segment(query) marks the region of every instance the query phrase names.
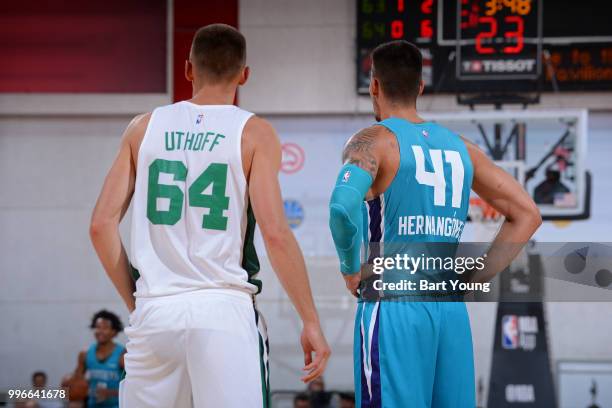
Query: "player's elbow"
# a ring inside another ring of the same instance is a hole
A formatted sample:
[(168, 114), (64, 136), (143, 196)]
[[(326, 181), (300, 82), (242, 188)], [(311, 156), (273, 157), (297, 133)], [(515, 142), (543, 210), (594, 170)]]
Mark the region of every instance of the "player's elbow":
[(112, 226), (112, 222), (111, 220), (101, 216), (94, 213), (91, 219), (89, 227), (89, 234), (92, 241), (94, 242), (106, 233)]
[(515, 221), (518, 222), (524, 226), (524, 228), (529, 230), (530, 235), (534, 233), (538, 229), (542, 223), (542, 218), (539, 209), (533, 200), (525, 200), (525, 202), (518, 206), (516, 208), (515, 214), (512, 214), (511, 221)]
[(361, 206), (361, 202), (356, 198), (349, 196), (334, 193), (330, 201), (329, 208), (329, 226), (334, 242), (338, 249), (345, 250), (350, 249), (353, 245), (355, 241), (355, 235), (358, 234), (358, 227), (360, 222)]
[(279, 224), (269, 225), (260, 224), (260, 229), (262, 236), (267, 248), (276, 249), (283, 249), (287, 245), (290, 232), (288, 226)]
[(534, 232), (541, 226), (542, 222), (542, 217), (539, 209), (536, 204), (532, 201), (529, 210), (526, 212), (528, 213), (527, 217), (532, 228)]
[(344, 218), (348, 214), (353, 214), (360, 211), (362, 202), (362, 200), (353, 190), (349, 190), (338, 188), (336, 188), (332, 194), (329, 205), (330, 213), (330, 220)]
[(89, 227), (89, 234), (91, 241), (95, 243), (103, 233), (104, 229), (103, 225), (100, 222), (92, 220)]

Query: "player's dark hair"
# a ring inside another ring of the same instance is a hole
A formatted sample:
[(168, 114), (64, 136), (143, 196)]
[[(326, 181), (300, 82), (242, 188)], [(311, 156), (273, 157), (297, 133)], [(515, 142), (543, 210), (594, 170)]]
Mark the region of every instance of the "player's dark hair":
[(32, 379), (33, 381), (36, 377), (41, 376), (45, 378), (46, 381), (47, 377), (47, 376), (45, 372), (43, 371), (37, 371), (32, 374)]
[(344, 392), (339, 393), (340, 400), (346, 400), (350, 401), (354, 403), (355, 402), (355, 398), (354, 393)]
[(96, 320), (100, 318), (110, 321), (112, 329), (118, 333), (122, 331), (124, 327), (119, 317), (115, 314), (106, 310), (102, 310), (94, 314), (90, 326), (91, 329), (95, 328)]
[(309, 402), (310, 400), (309, 396), (305, 393), (303, 392), (299, 392), (301, 393), (297, 393), (294, 398), (294, 403), (298, 401), (307, 401)]
[(422, 55), (418, 48), (414, 45), (404, 40), (398, 40), (382, 44), (375, 48), (372, 54), (372, 74), (379, 82), (383, 92), (386, 97), (393, 101), (408, 104), (414, 104), (418, 95), (422, 73)]
[(215, 80), (225, 80), (233, 78), (240, 70), (244, 66), (246, 59), (246, 41), (243, 35), (235, 28), (225, 24), (212, 24), (200, 28), (195, 34), (192, 43), (190, 57), (191, 55), (191, 62), (199, 68), (207, 75)]

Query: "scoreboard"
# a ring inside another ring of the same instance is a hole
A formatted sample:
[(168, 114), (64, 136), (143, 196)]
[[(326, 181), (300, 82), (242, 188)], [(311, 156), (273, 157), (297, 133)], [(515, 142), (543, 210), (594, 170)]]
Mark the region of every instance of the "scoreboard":
[(432, 56), (430, 51), (435, 44), (435, 33), (434, 28), (437, 10), (436, 0), (358, 0), (357, 26), (358, 48), (357, 86), (360, 93), (367, 93), (369, 84), (369, 74), (371, 66), (370, 52), (378, 45), (388, 41), (400, 39), (407, 39), (419, 46), (423, 55), (423, 76), (426, 86), (433, 86)]
[(541, 0), (462, 0), (457, 2), (459, 20), (457, 22), (457, 52), (456, 77), (464, 80), (482, 80), (537, 79), (541, 71), (541, 4)]
[(357, 87), (359, 93), (368, 94), (370, 64), (370, 53), (378, 44), (397, 39), (404, 39), (417, 45), (423, 53), (423, 76), (427, 91), (444, 92), (531, 92), (540, 86), (543, 91), (552, 90), (556, 82), (560, 91), (589, 91), (612, 90), (612, 27), (607, 18), (608, 2), (604, 0), (585, 0), (581, 2), (573, 0), (357, 0)]

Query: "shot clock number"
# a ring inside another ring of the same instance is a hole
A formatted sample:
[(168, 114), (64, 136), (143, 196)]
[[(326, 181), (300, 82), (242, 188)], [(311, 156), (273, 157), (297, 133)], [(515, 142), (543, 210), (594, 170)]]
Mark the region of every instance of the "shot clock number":
[[(498, 32), (498, 25), (497, 20), (493, 17), (488, 16), (478, 17), (478, 23), (482, 25), (488, 25), (488, 29), (479, 32), (476, 38), (476, 49), (479, 54), (491, 54), (495, 53), (495, 49), (491, 46), (484, 44), (495, 37)], [(513, 31), (508, 31), (503, 34), (506, 39), (515, 39), (515, 44), (506, 46), (503, 48), (503, 52), (507, 54), (516, 54), (522, 51), (524, 44), (524, 24), (523, 17), (512, 15), (510, 16), (506, 16), (504, 19), (507, 24), (514, 24), (516, 29)]]

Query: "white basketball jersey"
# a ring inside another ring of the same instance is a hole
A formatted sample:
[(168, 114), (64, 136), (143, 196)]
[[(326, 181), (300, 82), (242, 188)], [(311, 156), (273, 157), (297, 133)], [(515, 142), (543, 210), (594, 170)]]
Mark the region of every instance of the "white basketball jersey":
[(253, 279), (259, 268), (252, 240), (255, 224), (249, 206), (247, 185), (242, 165), (241, 142), (243, 128), (252, 114), (232, 105), (198, 105), (185, 101), (154, 109), (140, 147), (133, 204), (131, 239), (131, 262), (140, 275), (136, 282), (136, 297), (162, 296), (208, 288), (232, 288), (255, 294), (260, 287), (259, 282)]

